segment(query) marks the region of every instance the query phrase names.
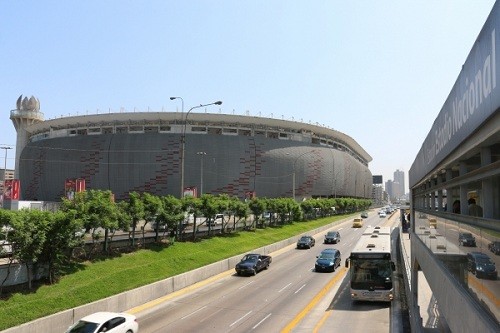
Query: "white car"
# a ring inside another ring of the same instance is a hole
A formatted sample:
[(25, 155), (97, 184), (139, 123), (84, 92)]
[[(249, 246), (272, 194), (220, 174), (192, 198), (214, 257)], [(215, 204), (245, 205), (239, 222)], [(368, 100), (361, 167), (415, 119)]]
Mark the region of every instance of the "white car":
[(386, 217), (386, 213), (382, 211), (379, 212), (379, 217), (381, 218), (385, 218)]
[(103, 312), (96, 312), (81, 319), (69, 328), (65, 333), (95, 333), (99, 332), (116, 333), (138, 333), (138, 324), (135, 316), (127, 313)]

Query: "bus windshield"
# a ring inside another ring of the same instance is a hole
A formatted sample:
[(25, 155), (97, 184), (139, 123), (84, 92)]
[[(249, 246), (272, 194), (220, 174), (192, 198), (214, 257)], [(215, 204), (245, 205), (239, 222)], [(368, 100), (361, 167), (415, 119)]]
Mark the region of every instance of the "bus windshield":
[(392, 289), (392, 269), (390, 260), (382, 259), (353, 259), (351, 263), (351, 288), (355, 289), (378, 290), (388, 290)]

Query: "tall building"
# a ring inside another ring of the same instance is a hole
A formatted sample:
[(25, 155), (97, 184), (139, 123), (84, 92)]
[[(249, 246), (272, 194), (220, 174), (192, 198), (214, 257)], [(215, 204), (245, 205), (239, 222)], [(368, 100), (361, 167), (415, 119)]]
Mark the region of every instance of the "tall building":
[(4, 192), (4, 181), (6, 180), (10, 180), (14, 179), (14, 170), (6, 169), (0, 169), (0, 194)]
[(395, 188), (393, 192), (394, 196), (395, 197), (399, 199), (405, 195), (405, 175), (403, 171), (397, 170), (394, 173), (394, 186)]
[(393, 198), (394, 196), (393, 185), (393, 181), (391, 180), (387, 180), (385, 183), (385, 189), (387, 194), (389, 198)]

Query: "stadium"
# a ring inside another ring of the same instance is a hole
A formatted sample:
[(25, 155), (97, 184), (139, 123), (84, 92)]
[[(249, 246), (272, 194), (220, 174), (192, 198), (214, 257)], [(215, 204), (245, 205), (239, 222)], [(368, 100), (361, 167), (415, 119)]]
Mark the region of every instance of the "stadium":
[(372, 176), (367, 164), (373, 159), (353, 138), (338, 131), (317, 125), (300, 122), (260, 117), (210, 113), (156, 112), (126, 112), (73, 116), (44, 120), (37, 99), (19, 96), (16, 110), (11, 110), (10, 117), (17, 131), (16, 176), (21, 182), (21, 200), (59, 201), (65, 194), (65, 185), (68, 179), (84, 179), (86, 189), (111, 190), (118, 200), (127, 198), (131, 191), (180, 197), (183, 190), (194, 194), (226, 194), (243, 199), (250, 196), (274, 198), (295, 196), (297, 200), (314, 197), (348, 197), (371, 198)]

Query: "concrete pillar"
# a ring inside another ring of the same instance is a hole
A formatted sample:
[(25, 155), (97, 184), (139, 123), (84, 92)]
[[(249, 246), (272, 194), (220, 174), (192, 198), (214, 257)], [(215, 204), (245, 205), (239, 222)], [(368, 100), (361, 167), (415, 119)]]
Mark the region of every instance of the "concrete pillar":
[(438, 211), (442, 211), (444, 210), (443, 199), (443, 191), (441, 188), (437, 193), (437, 209)]
[[(482, 190), (481, 197), (478, 199), (480, 200), (477, 204), (483, 207), (483, 218), (494, 218), (494, 204), (493, 183), (491, 179), (483, 179), (482, 182)], [(490, 147), (486, 147), (481, 149), (481, 166), (483, 167), (491, 164), (491, 151)]]
[[(447, 210), (448, 212), (452, 212), (453, 198), (452, 194), (452, 190), (451, 188), (447, 188), (446, 191), (446, 202)], [(446, 181), (450, 181), (452, 178), (452, 170), (450, 169), (446, 169)]]
[[(468, 215), (468, 208), (467, 199), (468, 201), (467, 194), (468, 190), (467, 186), (463, 184), (464, 185), (460, 185), (460, 206), (461, 214)], [(466, 174), (467, 172), (467, 166), (465, 162), (461, 162), (459, 166), (459, 175), (462, 176)]]
[(430, 209), (433, 211), (437, 210), (436, 209), (436, 192), (434, 191), (433, 190), (430, 194)]

